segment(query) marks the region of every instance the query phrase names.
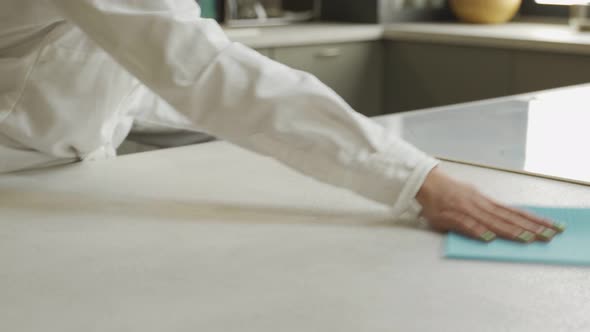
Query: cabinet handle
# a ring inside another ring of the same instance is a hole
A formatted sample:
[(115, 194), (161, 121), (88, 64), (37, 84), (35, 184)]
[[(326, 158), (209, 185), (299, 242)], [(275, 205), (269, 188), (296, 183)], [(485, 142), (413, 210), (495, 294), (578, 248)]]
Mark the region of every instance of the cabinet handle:
[(315, 57), (316, 56), (318, 58), (332, 58), (340, 56), (341, 54), (342, 53), (340, 48), (325, 48), (316, 53)]

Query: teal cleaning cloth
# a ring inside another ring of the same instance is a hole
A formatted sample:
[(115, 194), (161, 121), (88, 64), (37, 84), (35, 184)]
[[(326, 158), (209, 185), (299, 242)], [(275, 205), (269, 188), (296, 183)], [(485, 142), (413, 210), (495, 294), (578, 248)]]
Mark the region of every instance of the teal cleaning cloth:
[(564, 223), (568, 226), (564, 233), (556, 235), (550, 243), (537, 242), (529, 244), (523, 244), (505, 240), (497, 239), (490, 243), (485, 243), (467, 238), (451, 232), (446, 239), (445, 256), (449, 258), (535, 263), (590, 266), (590, 208), (560, 208), (538, 207), (521, 207), (539, 216), (547, 217), (552, 220)]

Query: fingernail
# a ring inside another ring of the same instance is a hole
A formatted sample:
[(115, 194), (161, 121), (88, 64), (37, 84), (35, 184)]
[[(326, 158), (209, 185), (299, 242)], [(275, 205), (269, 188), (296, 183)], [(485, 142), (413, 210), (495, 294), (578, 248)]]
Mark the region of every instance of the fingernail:
[(496, 236), (493, 232), (489, 231), (487, 231), (480, 235), (480, 239), (486, 242), (490, 242), (496, 238)]
[(523, 231), (525, 232), (520, 233), (520, 235), (516, 237), (519, 240), (526, 243), (532, 242), (535, 238), (535, 234), (532, 233), (528, 231)]
[(528, 243), (532, 242), (535, 238), (535, 234), (532, 234), (534, 233), (527, 231), (525, 231), (521, 233), (517, 238), (523, 242)]
[(540, 233), (536, 235), (543, 240), (549, 240), (553, 238), (555, 236), (557, 232), (554, 230), (552, 229), (546, 228)]
[(566, 230), (567, 226), (567, 225), (563, 223), (555, 222), (554, 224), (553, 222), (553, 227), (555, 227), (559, 233), (560, 233)]

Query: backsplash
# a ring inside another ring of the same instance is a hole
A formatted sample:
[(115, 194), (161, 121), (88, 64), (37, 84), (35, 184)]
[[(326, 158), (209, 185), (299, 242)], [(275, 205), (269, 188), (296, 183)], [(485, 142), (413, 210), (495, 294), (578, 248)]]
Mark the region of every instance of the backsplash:
[(568, 6), (545, 5), (541, 5), (537, 4), (534, 0), (524, 0), (520, 10), (520, 14), (526, 16), (540, 16), (561, 17), (565, 18), (569, 16), (569, 10)]

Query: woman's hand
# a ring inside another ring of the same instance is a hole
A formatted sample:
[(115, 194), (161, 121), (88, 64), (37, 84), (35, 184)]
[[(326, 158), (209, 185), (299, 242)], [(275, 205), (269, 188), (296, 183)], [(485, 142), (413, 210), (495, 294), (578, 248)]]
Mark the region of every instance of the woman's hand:
[(472, 187), (450, 178), (437, 168), (430, 172), (415, 198), (423, 206), (422, 215), (436, 231), (454, 231), (473, 238), (488, 242), (493, 240), (498, 236), (506, 239), (528, 243), (536, 240), (545, 241), (550, 241), (554, 235), (561, 232), (565, 229), (565, 225), (553, 222), (510, 207), (505, 206), (493, 201), (480, 193)]

